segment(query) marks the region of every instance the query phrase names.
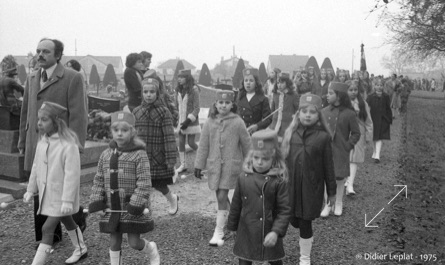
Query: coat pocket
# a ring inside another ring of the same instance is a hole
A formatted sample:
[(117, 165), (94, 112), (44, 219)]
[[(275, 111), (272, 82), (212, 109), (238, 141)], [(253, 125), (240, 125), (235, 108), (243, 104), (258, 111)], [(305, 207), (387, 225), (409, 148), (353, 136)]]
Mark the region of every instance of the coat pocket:
[(242, 171), (242, 160), (236, 159), (232, 159), (231, 162), (231, 166), (230, 168), (231, 172), (231, 176), (239, 176)]

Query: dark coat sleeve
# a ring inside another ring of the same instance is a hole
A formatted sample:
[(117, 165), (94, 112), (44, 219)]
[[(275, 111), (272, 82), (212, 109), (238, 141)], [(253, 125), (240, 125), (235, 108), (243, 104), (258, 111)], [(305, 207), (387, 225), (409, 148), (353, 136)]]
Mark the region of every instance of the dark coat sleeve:
[(84, 88), (84, 84), (82, 76), (80, 73), (76, 73), (71, 82), (67, 97), (69, 98), (68, 104), (69, 114), (69, 127), (76, 133), (80, 143), (84, 148), (87, 132), (88, 118), (86, 102), (85, 98), (86, 94)]
[(348, 120), (350, 132), (351, 132), (350, 135), (348, 142), (351, 148), (351, 150), (353, 149), (355, 144), (359, 141), (361, 133), (360, 134), (360, 129), (356, 118), (355, 115), (355, 113), (351, 112), (352, 113), (348, 115)]
[(241, 196), (241, 177), (239, 177), (237, 181), (237, 183), (233, 196), (230, 208), (230, 210), (228, 218), (227, 229), (230, 231), (237, 231), (240, 218), (241, 218), (242, 203)]
[(134, 92), (139, 91), (142, 89), (141, 81), (140, 83), (137, 75), (136, 70), (129, 69), (127, 68), (124, 73), (124, 81), (127, 88), (128, 89)]
[(334, 164), (332, 154), (331, 142), (330, 140), (326, 140), (324, 144), (323, 157), (323, 161), (324, 177), (325, 177), (324, 181), (326, 185), (326, 189), (327, 193), (328, 196), (332, 196), (336, 195), (336, 180), (334, 170)]
[(284, 237), (287, 231), (290, 215), (291, 209), (289, 204), (289, 200), (288, 189), (286, 182), (277, 183), (276, 198), (276, 207), (274, 210), (276, 214), (271, 231), (276, 232), (280, 237)]
[[(271, 112), (269, 101), (265, 96), (264, 99), (261, 103), (262, 105), (262, 119), (263, 119), (272, 113)], [(272, 121), (272, 117), (269, 117), (269, 118), (263, 121), (258, 122), (256, 125), (258, 126), (258, 130), (261, 130), (266, 128), (270, 125)]]
[(26, 82), (21, 110), (20, 122), (19, 131), (19, 138), (17, 148), (19, 149), (23, 149), (25, 148), (26, 140), (26, 132), (28, 113), (28, 108), (29, 90), (31, 79), (30, 75), (29, 75)]

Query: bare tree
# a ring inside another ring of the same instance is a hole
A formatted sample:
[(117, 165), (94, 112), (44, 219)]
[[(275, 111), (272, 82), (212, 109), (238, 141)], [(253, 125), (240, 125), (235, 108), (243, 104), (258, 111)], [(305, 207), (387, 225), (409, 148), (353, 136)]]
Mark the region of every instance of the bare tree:
[(388, 41), (400, 50), (402, 50), (406, 53), (413, 53), (417, 56), (427, 57), (433, 55), (441, 55), (445, 54), (445, 1), (441, 0), (382, 0), (375, 0), (376, 6), (371, 12), (380, 10), (380, 19), (393, 34)]

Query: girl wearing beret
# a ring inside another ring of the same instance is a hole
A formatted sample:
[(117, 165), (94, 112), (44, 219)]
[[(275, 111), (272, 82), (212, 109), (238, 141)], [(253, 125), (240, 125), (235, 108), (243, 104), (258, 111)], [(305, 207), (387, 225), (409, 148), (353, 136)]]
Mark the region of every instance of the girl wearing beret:
[[(329, 105), (321, 111), (328, 124), (329, 128), (333, 135), (332, 146), (334, 165), (334, 170), (337, 183), (336, 199), (334, 209), (334, 214), (338, 216), (342, 215), (344, 186), (346, 179), (350, 174), (350, 168), (349, 164), (351, 151), (360, 138), (360, 130), (356, 118), (356, 114), (351, 104), (351, 101), (347, 93), (349, 87), (347, 84), (338, 82), (331, 82), (328, 90), (328, 94), (327, 98)], [(332, 205), (327, 203), (321, 214), (322, 217), (327, 217), (331, 210)]]
[(186, 158), (185, 151), (186, 137), (189, 146), (194, 150), (199, 149), (195, 141), (195, 135), (201, 132), (201, 128), (199, 122), (199, 113), (200, 109), (199, 98), (199, 88), (195, 84), (194, 78), (191, 74), (191, 70), (181, 70), (178, 75), (178, 84), (176, 90), (176, 102), (179, 113), (178, 125), (179, 147), (180, 166), (175, 170), (178, 174), (187, 170), (186, 167)]
[(34, 194), (38, 193), (39, 199), (39, 207), (37, 214), (48, 216), (42, 228), (42, 240), (37, 249), (32, 265), (43, 265), (52, 249), (53, 239), (53, 235), (57, 225), (61, 221), (67, 229), (68, 234), (75, 249), (71, 257), (66, 260), (64, 264), (73, 264), (82, 259), (86, 258), (88, 254), (81, 230), (76, 224), (71, 215), (79, 211), (80, 164), (80, 156), (79, 149), (82, 148), (75, 132), (72, 131), (61, 117), (68, 109), (58, 104), (51, 102), (44, 102), (38, 112), (38, 121), (37, 126), (41, 137), (37, 145), (35, 158), (33, 164), (28, 185), (27, 190), (23, 197), (25, 202), (29, 202), (33, 198)]
[(111, 114), (111, 129), (113, 137), (108, 149), (104, 150), (100, 156), (90, 198), (89, 212), (105, 211), (106, 212), (99, 222), (99, 232), (110, 234), (110, 248), (109, 252), (111, 265), (118, 265), (122, 264), (121, 248), (123, 233), (127, 233), (129, 247), (149, 255), (150, 265), (160, 265), (160, 258), (156, 243), (140, 238), (141, 234), (154, 230), (154, 222), (151, 216), (151, 211), (144, 213), (145, 208), (150, 209), (150, 192), (151, 184), (150, 165), (145, 148), (144, 142), (137, 137), (137, 132), (135, 128), (135, 118), (133, 114), (121, 111)]
[(281, 143), (285, 131), (289, 125), (292, 121), (293, 115), (297, 112), (299, 103), (299, 96), (294, 90), (293, 82), (290, 78), (289, 73), (283, 72), (279, 74), (278, 83), (278, 87), (273, 90), (272, 113), (277, 110), (274, 114), (269, 128), (277, 133), (279, 142)]
[(239, 175), (242, 171), (242, 161), (247, 154), (250, 148), (250, 136), (243, 121), (236, 113), (236, 106), (234, 103), (234, 91), (218, 90), (216, 96), (216, 102), (210, 113), (210, 116), (204, 124), (200, 138), (199, 147), (195, 161), (195, 177), (201, 178), (201, 171), (207, 167), (208, 184), (210, 189), (215, 191), (218, 205), (218, 209), (216, 219), (216, 225), (213, 236), (208, 244), (211, 246), (217, 246), (224, 236), (224, 227), (227, 222), (227, 218), (230, 207), (230, 202), (228, 198), (228, 193), (230, 189), (234, 189)]
[(346, 81), (349, 86), (348, 91), (348, 95), (350, 99), (357, 116), (356, 118), (359, 125), (360, 131), (360, 138), (354, 148), (351, 152), (350, 157), (350, 174), (346, 182), (346, 195), (354, 195), (355, 193), (353, 186), (358, 167), (358, 164), (364, 162), (366, 144), (373, 140), (372, 139), (373, 125), (368, 104), (364, 101), (359, 90), (359, 82), (354, 80), (355, 81)]
[(313, 240), (313, 236), (312, 221), (319, 217), (323, 202), (324, 190), (326, 185), (328, 197), (328, 201), (331, 205), (335, 202), (336, 186), (331, 147), (331, 136), (330, 131), (321, 113), (322, 104), (322, 100), (319, 96), (311, 94), (307, 94), (300, 97), (299, 109), (285, 133), (282, 145), (283, 154), (289, 171), (289, 181), (288, 185), (289, 193), (289, 202), (291, 209), (290, 218), (290, 222), (295, 228), (299, 228), (300, 232), (299, 246), (300, 246), (300, 265), (310, 265), (310, 257)]
[(237, 232), (233, 252), (239, 259), (239, 264), (249, 265), (253, 262), (261, 262), (266, 261), (270, 264), (279, 265), (283, 264), (282, 260), (285, 255), (283, 244), (283, 239), (287, 231), (290, 211), (287, 184), (288, 178), (287, 169), (279, 146), (276, 132), (268, 130), (257, 131), (252, 135), (253, 149), (249, 151), (243, 166), (244, 173), (238, 178), (228, 220), (228, 230)]
[[(272, 120), (269, 116), (271, 112), (270, 108), (270, 104), (268, 98), (264, 94), (261, 83), (259, 81), (258, 75), (256, 69), (243, 69), (243, 81), (238, 96), (237, 102), (238, 108), (238, 112), (237, 112), (244, 122), (246, 126), (249, 133), (252, 134), (253, 132), (267, 128), (270, 124)], [(264, 118), (269, 117), (266, 119)]]
[(146, 151), (150, 164), (150, 170), (152, 187), (161, 192), (167, 200), (169, 204), (168, 214), (173, 215), (178, 212), (178, 206), (179, 196), (171, 192), (168, 186), (173, 184), (174, 168), (177, 156), (177, 150), (174, 132), (172, 116), (170, 112), (163, 102), (160, 88), (160, 84), (156, 79), (150, 78), (142, 80), (142, 104), (133, 110), (136, 120), (135, 128), (139, 137), (146, 143)]

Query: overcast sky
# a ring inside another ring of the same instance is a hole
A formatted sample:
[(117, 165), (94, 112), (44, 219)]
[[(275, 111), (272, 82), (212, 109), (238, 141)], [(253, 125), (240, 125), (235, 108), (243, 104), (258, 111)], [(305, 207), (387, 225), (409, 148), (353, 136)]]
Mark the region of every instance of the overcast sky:
[(77, 55), (108, 55), (121, 56), (124, 64), (126, 55), (132, 52), (148, 51), (153, 54), (153, 66), (169, 59), (178, 57), (185, 59), (200, 69), (205, 62), (211, 69), (220, 61), (222, 56), (226, 59), (232, 55), (234, 45), (236, 55), (249, 61), (251, 65), (258, 68), (261, 61), (267, 64), (268, 55), (291, 54), (315, 56), (320, 66), (326, 56), (331, 59), (333, 66), (351, 70), (353, 49), (355, 54), (354, 69), (358, 69), (360, 60), (360, 43), (364, 43), (368, 69), (373, 74), (389, 74), (388, 70), (382, 68), (380, 61), (383, 55), (390, 55), (390, 47), (383, 45), (386, 29), (377, 23), (378, 17), (373, 13), (368, 17), (369, 12), (375, 4), (375, 0), (290, 0), (286, 1), (244, 0), (233, 1), (189, 0), (128, 0), (124, 1), (110, 0), (27, 0), (0, 0), (0, 59), (8, 54), (17, 55), (25, 55), (30, 51), (34, 52), (41, 37), (57, 38), (65, 43), (65, 55), (75, 55), (75, 40), (77, 40)]

